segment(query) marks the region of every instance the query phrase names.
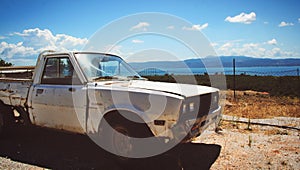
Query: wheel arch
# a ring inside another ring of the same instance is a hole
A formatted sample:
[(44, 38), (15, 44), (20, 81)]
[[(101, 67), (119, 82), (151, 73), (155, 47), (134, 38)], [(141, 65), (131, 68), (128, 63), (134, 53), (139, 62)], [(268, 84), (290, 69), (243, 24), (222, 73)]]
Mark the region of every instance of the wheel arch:
[[(131, 126), (137, 125), (141, 128), (143, 128), (144, 132), (147, 133), (147, 136), (153, 136), (154, 134), (151, 129), (151, 128), (143, 119), (138, 113), (129, 109), (113, 109), (106, 112), (105, 113), (102, 118), (99, 125), (98, 131), (100, 131), (101, 126), (103, 125), (103, 121), (107, 121), (108, 125), (109, 124), (116, 122), (117, 122), (124, 125), (125, 126), (129, 126), (128, 124), (133, 125)], [(128, 119), (126, 118), (130, 118), (130, 120)]]

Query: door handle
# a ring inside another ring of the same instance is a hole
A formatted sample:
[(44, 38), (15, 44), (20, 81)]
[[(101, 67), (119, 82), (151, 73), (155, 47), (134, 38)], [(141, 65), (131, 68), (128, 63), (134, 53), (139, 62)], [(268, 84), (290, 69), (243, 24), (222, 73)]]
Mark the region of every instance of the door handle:
[(68, 91), (73, 92), (77, 91), (76, 90), (75, 88), (69, 88)]
[(43, 93), (44, 91), (44, 89), (37, 89), (36, 94), (37, 97), (38, 95)]

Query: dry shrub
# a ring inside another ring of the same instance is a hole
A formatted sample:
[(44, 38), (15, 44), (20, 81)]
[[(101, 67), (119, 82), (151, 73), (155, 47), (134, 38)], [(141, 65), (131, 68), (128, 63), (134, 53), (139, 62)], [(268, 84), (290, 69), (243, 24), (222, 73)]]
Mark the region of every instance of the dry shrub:
[(244, 91), (236, 91), (236, 99), (233, 98), (233, 90), (228, 90), (226, 96), (227, 100), (225, 105), (224, 114), (229, 115), (241, 117), (252, 118), (261, 118), (284, 117), (300, 117), (300, 98), (285, 97), (281, 97), (271, 96), (266, 92)]

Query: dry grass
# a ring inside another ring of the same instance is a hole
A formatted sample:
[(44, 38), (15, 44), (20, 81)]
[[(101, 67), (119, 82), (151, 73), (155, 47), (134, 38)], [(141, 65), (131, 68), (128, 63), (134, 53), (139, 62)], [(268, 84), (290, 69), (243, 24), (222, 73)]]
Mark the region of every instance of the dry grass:
[(226, 94), (226, 101), (225, 105), (224, 114), (229, 115), (248, 118), (261, 118), (284, 117), (300, 117), (300, 98), (282, 97), (278, 97), (270, 96), (267, 92), (244, 91), (236, 91), (236, 99), (234, 99), (232, 90), (228, 90)]

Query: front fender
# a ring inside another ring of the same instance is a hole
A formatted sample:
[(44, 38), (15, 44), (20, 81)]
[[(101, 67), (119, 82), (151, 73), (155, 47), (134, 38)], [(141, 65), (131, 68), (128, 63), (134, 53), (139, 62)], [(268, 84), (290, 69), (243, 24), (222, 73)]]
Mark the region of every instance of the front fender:
[[(152, 132), (156, 136), (165, 136), (165, 131), (171, 128), (178, 121), (179, 117), (180, 109), (183, 99), (183, 97), (168, 93), (164, 92), (160, 92), (149, 90), (139, 90), (127, 88), (126, 90), (124, 89), (119, 90), (115, 88), (111, 89), (100, 89), (100, 87), (93, 87), (93, 89), (89, 89), (89, 98), (90, 102), (89, 107), (89, 111), (87, 120), (88, 128), (88, 132), (96, 133), (103, 117), (107, 114), (117, 111), (123, 111), (130, 112), (136, 115), (144, 121), (140, 123), (146, 123)], [(155, 120), (160, 120), (161, 122), (165, 122), (164, 124), (156, 125), (154, 123)], [(130, 120), (131, 118), (124, 115), (123, 116)]]

